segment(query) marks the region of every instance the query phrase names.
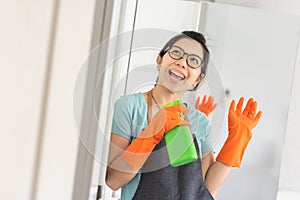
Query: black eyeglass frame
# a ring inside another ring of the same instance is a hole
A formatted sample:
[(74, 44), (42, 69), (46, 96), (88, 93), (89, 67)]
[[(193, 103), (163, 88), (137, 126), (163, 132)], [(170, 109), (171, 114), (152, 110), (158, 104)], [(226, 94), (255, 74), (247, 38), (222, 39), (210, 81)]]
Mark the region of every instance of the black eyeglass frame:
[[(179, 60), (183, 58), (184, 58), (185, 54), (186, 56), (187, 54), (186, 61), (189, 67), (193, 69), (197, 69), (201, 67), (201, 66), (204, 62), (204, 60), (197, 55), (195, 54), (189, 54), (184, 51), (181, 47), (174, 45), (173, 45), (169, 47), (164, 51), (167, 51), (170, 57), (175, 60)], [(194, 67), (190, 65), (188, 60), (189, 56), (193, 56), (198, 57), (201, 61), (201, 63), (196, 67)], [(175, 58), (172, 56), (170, 50), (174, 47), (175, 47), (181, 50), (182, 50), (183, 54), (180, 58)]]

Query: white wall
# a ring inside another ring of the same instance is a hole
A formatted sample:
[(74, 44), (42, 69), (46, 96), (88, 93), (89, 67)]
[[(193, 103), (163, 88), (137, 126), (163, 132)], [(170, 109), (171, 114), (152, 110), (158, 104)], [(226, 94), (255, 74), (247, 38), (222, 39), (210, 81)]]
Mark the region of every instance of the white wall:
[[(156, 58), (160, 50), (170, 38), (185, 30), (197, 30), (198, 28), (200, 13), (200, 6), (199, 2), (176, 0), (140, 0), (138, 3), (135, 26), (135, 30), (149, 29), (143, 33), (143, 31), (135, 33), (133, 41), (133, 51), (131, 55), (130, 66), (130, 70), (136, 70), (135, 74), (140, 67), (141, 75), (134, 74), (133, 76), (129, 75), (130, 90), (125, 91), (129, 93), (148, 90), (146, 89), (152, 88), (157, 76), (156, 71)], [(144, 75), (141, 67), (146, 68), (143, 70), (149, 70), (150, 73), (147, 73), (147, 77), (143, 78), (142, 82), (140, 81), (136, 78)], [(143, 88), (141, 85), (143, 83)]]
[(17, 47), (17, 28), (16, 2), (12, 1), (8, 2), (0, 1), (0, 28), (1, 26), (0, 39), (0, 80), (1, 101), (0, 108), (0, 127), (1, 129), (0, 134), (1, 138), (0, 143), (0, 155), (1, 159), (0, 174), (0, 189), (1, 187), (0, 199), (15, 199), (16, 197), (14, 190), (16, 183), (16, 178), (23, 173), (15, 173), (17, 169), (17, 158), (16, 160), (17, 153), (16, 149), (21, 150), (16, 147), (17, 131), (17, 121), (16, 117), (19, 109), (17, 106), (18, 99), (16, 98), (19, 96), (16, 92), (18, 88), (16, 73), (17, 71), (17, 67), (20, 63), (16, 56), (18, 48)]
[[(273, 12), (262, 9), (256, 9), (245, 7), (214, 3), (202, 5), (205, 9), (206, 14), (200, 16), (204, 18), (201, 28), (209, 38), (209, 46), (211, 46), (212, 54), (211, 61), (213, 61), (221, 73), (222, 80), (225, 88), (230, 90), (230, 98), (239, 98), (239, 96), (249, 97), (253, 97), (258, 101), (259, 107), (263, 112), (263, 116), (257, 127), (253, 130), (253, 138), (249, 144), (243, 160), (243, 164), (240, 169), (232, 171), (219, 192), (216, 199), (275, 199), (277, 191), (286, 125), (292, 89), (292, 82), (294, 75), (294, 67), (296, 60), (300, 28), (300, 18), (282, 13)], [(227, 137), (227, 127), (223, 134), (223, 138), (218, 142), (221, 146)], [(230, 191), (237, 190), (233, 196)], [(218, 112), (218, 108), (214, 113), (213, 118)], [(211, 78), (211, 72), (208, 79)], [(280, 40), (277, 38), (285, 38)]]
[[(72, 195), (78, 143), (77, 129), (74, 121), (72, 100), (75, 81), (82, 64), (89, 53), (92, 33), (95, 1), (46, 0), (44, 1), (32, 0), (24, 1), (1, 1), (0, 5), (1, 43), (0, 51), (1, 57), (0, 61), (1, 91), (7, 91), (1, 97), (1, 137), (1, 158), (5, 158), (1, 164), (0, 199), (71, 199)], [(54, 3), (59, 2), (58, 13), (53, 13)], [(57, 17), (56, 31), (52, 26), (53, 17)], [(33, 182), (36, 178), (36, 188)], [(50, 86), (47, 91), (45, 85)]]
[[(300, 162), (297, 158), (300, 153), (300, 149), (298, 148), (300, 141), (300, 135), (298, 134), (300, 127), (299, 121), (297, 120), (300, 114), (300, 106), (296, 103), (300, 101), (300, 80), (299, 76), (300, 70), (300, 60), (299, 62), (300, 53), (298, 49), (298, 58), (295, 69), (294, 84), (291, 101), (286, 134), (284, 150), (282, 159), (280, 176), (279, 183), (279, 187), (278, 200), (287, 199), (291, 200), (294, 199), (298, 199), (300, 192), (300, 174), (297, 172), (300, 168)], [(261, 8), (268, 9), (291, 14), (300, 15), (300, 1), (290, 0), (280, 1), (282, 0), (216, 0), (215, 2), (227, 3), (237, 5), (247, 6), (257, 8)], [(291, 194), (288, 192), (291, 191)]]
[(214, 2), (229, 4), (236, 5), (246, 6), (248, 7), (261, 8), (273, 10), (275, 10), (287, 12), (293, 14), (299, 14), (300, 12), (300, 2), (296, 0), (283, 0), (285, 1), (279, 0), (215, 0)]
[[(17, 26), (16, 35), (11, 38), (17, 42), (17, 54), (13, 54), (12, 62), (17, 62), (15, 74), (16, 78), (17, 87), (8, 89), (16, 93), (15, 104), (18, 109), (15, 117), (17, 119), (15, 140), (14, 145), (15, 156), (17, 169), (16, 174), (15, 194), (17, 199), (30, 199), (32, 182), (35, 174), (34, 170), (37, 144), (39, 133), (43, 93), (46, 74), (47, 59), (49, 51), (50, 24), (52, 17), (53, 0), (40, 1), (34, 0), (18, 1), (15, 8), (17, 15)], [(11, 87), (6, 81), (5, 86)], [(3, 16), (3, 19), (7, 18), (7, 16)], [(11, 180), (11, 177), (6, 180)]]
[(73, 190), (73, 183), (74, 179), (78, 144), (79, 141), (77, 128), (74, 122), (73, 105), (73, 93), (76, 79), (82, 64), (89, 54), (92, 34), (95, 1), (89, 1), (79, 0), (75, 1), (69, 0), (62, 0), (60, 2), (53, 58), (52, 72), (51, 77), (46, 116), (44, 144), (42, 149), (41, 166), (41, 170), (39, 176), (39, 182), (37, 190), (37, 199), (71, 199)]

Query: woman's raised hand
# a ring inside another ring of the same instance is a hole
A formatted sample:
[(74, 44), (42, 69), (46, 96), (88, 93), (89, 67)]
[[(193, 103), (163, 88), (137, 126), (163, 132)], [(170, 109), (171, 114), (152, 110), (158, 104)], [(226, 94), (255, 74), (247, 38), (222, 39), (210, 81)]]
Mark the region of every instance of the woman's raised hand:
[(204, 94), (204, 96), (201, 103), (200, 102), (200, 96), (197, 97), (199, 98), (197, 98), (195, 107), (200, 111), (206, 114), (207, 117), (210, 113), (214, 112), (213, 111), (217, 106), (218, 105), (214, 103), (214, 98), (212, 96), (208, 96), (208, 99), (206, 94), (205, 96)]

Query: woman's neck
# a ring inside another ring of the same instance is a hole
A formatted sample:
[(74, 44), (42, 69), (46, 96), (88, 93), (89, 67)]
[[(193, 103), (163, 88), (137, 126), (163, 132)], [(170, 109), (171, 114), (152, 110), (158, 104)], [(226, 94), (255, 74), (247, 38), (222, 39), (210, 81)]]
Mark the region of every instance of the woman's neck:
[(153, 89), (153, 94), (152, 92), (153, 97), (157, 103), (161, 106), (176, 100), (180, 99), (182, 97), (183, 93), (175, 93), (167, 88), (161, 85), (159, 85), (157, 84)]

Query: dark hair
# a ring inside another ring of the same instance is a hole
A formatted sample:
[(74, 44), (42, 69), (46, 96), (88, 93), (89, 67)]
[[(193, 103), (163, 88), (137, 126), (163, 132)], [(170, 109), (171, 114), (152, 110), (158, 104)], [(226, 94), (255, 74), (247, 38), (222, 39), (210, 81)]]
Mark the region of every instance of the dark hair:
[[(190, 38), (200, 43), (204, 51), (204, 61), (201, 67), (201, 71), (200, 76), (202, 75), (204, 78), (206, 75), (206, 74), (209, 58), (210, 54), (208, 49), (206, 45), (206, 40), (203, 34), (193, 31), (184, 31), (180, 34), (175, 36), (168, 41), (162, 49), (159, 54), (160, 57), (163, 57), (167, 51), (174, 43), (183, 38)], [(193, 89), (193, 91), (197, 89), (200, 83), (200, 81)]]

